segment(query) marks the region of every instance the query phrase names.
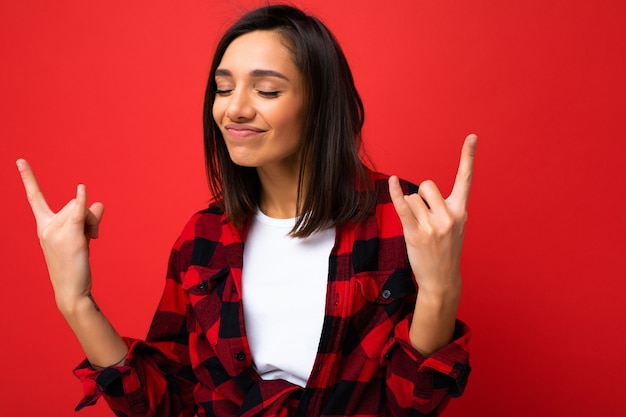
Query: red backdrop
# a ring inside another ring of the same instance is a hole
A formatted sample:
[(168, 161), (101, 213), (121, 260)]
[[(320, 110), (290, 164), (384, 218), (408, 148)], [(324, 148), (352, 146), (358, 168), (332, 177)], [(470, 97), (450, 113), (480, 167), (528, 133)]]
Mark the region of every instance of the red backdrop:
[[(626, 369), (625, 290), (624, 141), (626, 137), (626, 5), (623, 1), (509, 0), (369, 1), (293, 0), (325, 20), (344, 46), (366, 106), (365, 142), (379, 169), (417, 181), (433, 178), (445, 192), (450, 190), (463, 137), (474, 131), (480, 138), (463, 263), (464, 291), (460, 314), (473, 328), (473, 372), (465, 395), (451, 404), (447, 416), (480, 416), (625, 415), (626, 401), (622, 391)], [(0, 283), (1, 382), (0, 405), (3, 415), (70, 415), (82, 392), (70, 371), (83, 355), (55, 307), (32, 217), (13, 161), (21, 156), (31, 160), (51, 207), (58, 208), (71, 198), (77, 182), (86, 182), (90, 197), (105, 202), (106, 212), (100, 238), (92, 247), (96, 299), (123, 335), (144, 336), (162, 289), (168, 250), (188, 217), (207, 203), (201, 140), (202, 96), (212, 50), (218, 36), (243, 7), (264, 3), (260, 0), (112, 1), (107, 2), (0, 0), (0, 177), (3, 197), (0, 212), (2, 275)], [(82, 412), (84, 416), (111, 416), (104, 403)]]

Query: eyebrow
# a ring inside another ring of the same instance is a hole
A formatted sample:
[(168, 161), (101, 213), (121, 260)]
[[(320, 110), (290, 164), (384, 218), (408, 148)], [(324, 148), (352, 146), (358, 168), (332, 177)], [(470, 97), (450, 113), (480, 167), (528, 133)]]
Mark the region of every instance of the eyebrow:
[[(251, 76), (256, 78), (269, 77), (274, 77), (282, 79), (289, 81), (289, 80), (286, 76), (279, 72), (272, 70), (259, 69), (255, 69), (250, 72)], [(215, 76), (232, 76), (231, 70), (218, 68), (215, 72)]]

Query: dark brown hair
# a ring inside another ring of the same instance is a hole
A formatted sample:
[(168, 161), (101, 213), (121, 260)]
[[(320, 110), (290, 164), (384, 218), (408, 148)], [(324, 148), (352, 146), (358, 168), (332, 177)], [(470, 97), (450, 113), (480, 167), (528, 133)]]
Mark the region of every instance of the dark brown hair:
[[(366, 168), (359, 157), (364, 113), (363, 105), (355, 86), (347, 60), (335, 38), (322, 22), (296, 8), (285, 5), (271, 5), (248, 12), (229, 28), (218, 43), (211, 67), (204, 102), (204, 138), (207, 174), (210, 191), (217, 203), (238, 227), (256, 212), (260, 198), (261, 184), (255, 168), (238, 166), (232, 162), (220, 130), (211, 114), (216, 92), (215, 73), (227, 48), (234, 39), (249, 32), (260, 30), (276, 31), (282, 35), (305, 82), (306, 109), (301, 144), (301, 163), (297, 205), (299, 218), (291, 233), (293, 237), (304, 237), (326, 228), (364, 219), (373, 208), (375, 201), (374, 191)], [(308, 177), (304, 182), (304, 171)]]

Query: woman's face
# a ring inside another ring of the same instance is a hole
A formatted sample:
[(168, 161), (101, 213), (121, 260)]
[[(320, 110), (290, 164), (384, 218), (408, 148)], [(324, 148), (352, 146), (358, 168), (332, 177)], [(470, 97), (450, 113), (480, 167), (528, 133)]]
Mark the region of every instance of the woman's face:
[(228, 46), (216, 71), (215, 79), (217, 91), (213, 107), (213, 116), (223, 135), (230, 157), (236, 165), (268, 169), (299, 169), (299, 151), (302, 137), (304, 106), (304, 90), (302, 77), (293, 60), (289, 50), (283, 45), (284, 39), (279, 33), (270, 31), (254, 31), (238, 37)]

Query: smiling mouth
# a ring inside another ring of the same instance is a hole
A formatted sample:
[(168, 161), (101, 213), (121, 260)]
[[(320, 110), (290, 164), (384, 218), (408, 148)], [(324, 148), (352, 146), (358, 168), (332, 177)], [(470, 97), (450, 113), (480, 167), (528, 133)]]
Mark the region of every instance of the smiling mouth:
[(230, 137), (241, 138), (257, 135), (261, 133), (265, 132), (265, 130), (249, 125), (235, 125), (231, 124), (225, 126), (225, 129)]

